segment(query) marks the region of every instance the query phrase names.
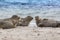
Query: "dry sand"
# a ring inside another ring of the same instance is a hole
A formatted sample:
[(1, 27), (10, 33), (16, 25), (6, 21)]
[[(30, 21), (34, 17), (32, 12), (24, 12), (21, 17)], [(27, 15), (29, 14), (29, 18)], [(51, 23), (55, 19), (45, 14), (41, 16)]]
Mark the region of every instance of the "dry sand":
[(30, 27), (20, 27), (9, 29), (0, 29), (0, 40), (60, 40), (60, 28), (51, 28), (45, 27), (47, 28), (43, 27), (45, 28), (35, 27), (36, 26), (32, 27), (28, 26)]

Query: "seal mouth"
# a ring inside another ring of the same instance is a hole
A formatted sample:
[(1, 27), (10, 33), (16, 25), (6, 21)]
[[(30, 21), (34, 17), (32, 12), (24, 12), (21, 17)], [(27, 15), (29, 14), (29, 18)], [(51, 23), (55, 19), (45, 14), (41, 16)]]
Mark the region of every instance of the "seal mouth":
[(31, 21), (33, 19), (31, 16)]

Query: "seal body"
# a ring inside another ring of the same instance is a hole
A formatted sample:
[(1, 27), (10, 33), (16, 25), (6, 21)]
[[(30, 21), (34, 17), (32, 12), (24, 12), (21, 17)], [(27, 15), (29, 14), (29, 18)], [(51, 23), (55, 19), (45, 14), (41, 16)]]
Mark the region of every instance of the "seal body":
[(56, 21), (52, 19), (42, 19), (38, 17), (40, 16), (36, 16), (35, 18), (36, 22), (36, 25), (39, 27), (59, 27), (60, 25), (60, 21)]
[(33, 18), (34, 17), (28, 16), (24, 18), (22, 18), (20, 19), (18, 24), (16, 25), (19, 26), (28, 26), (31, 21)]
[(0, 20), (0, 28), (6, 29), (15, 28), (17, 23), (18, 23), (18, 22), (20, 18), (21, 17), (16, 16), (18, 15), (14, 15), (10, 18), (8, 18)]

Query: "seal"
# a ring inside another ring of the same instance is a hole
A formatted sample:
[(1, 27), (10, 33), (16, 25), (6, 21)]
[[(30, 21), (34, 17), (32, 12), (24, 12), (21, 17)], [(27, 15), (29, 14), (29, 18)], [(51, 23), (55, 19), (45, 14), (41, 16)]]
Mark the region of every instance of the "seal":
[(52, 19), (43, 19), (38, 17), (40, 16), (36, 16), (35, 19), (36, 21), (36, 25), (39, 27), (59, 27), (60, 26), (60, 22), (58, 21), (56, 21)]
[(19, 21), (20, 17), (16, 16), (18, 15), (14, 15), (10, 18), (8, 18), (0, 20), (0, 28), (6, 29), (15, 28), (17, 24)]
[(16, 25), (19, 26), (28, 26), (31, 21), (33, 18), (34, 17), (28, 16), (24, 18), (21, 18), (18, 24)]

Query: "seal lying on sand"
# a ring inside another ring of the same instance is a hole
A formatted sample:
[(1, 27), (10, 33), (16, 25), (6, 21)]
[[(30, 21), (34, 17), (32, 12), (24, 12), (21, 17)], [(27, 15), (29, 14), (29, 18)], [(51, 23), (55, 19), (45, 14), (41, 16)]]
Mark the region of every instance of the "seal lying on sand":
[(16, 25), (19, 26), (28, 26), (30, 22), (33, 18), (34, 17), (28, 16), (24, 18), (22, 18), (20, 19), (18, 24)]
[(36, 25), (39, 26), (38, 24), (41, 23), (42, 19), (40, 18), (38, 17), (40, 16), (37, 16), (35, 17)]
[(35, 18), (37, 26), (40, 27), (59, 27), (60, 25), (60, 21), (56, 21), (51, 19), (42, 19), (38, 17), (40, 16), (36, 16)]
[(1, 20), (0, 21), (0, 28), (7, 29), (11, 28), (15, 28), (17, 23), (18, 23), (18, 22), (20, 18), (21, 17), (16, 16), (18, 15), (14, 15), (10, 18), (5, 19)]
[(10, 18), (5, 19), (2, 21), (7, 21), (12, 22), (15, 26), (19, 21), (20, 17), (16, 16), (18, 15), (14, 15)]
[(13, 23), (6, 21), (0, 21), (0, 28), (6, 29), (15, 28), (17, 26), (13, 25)]

